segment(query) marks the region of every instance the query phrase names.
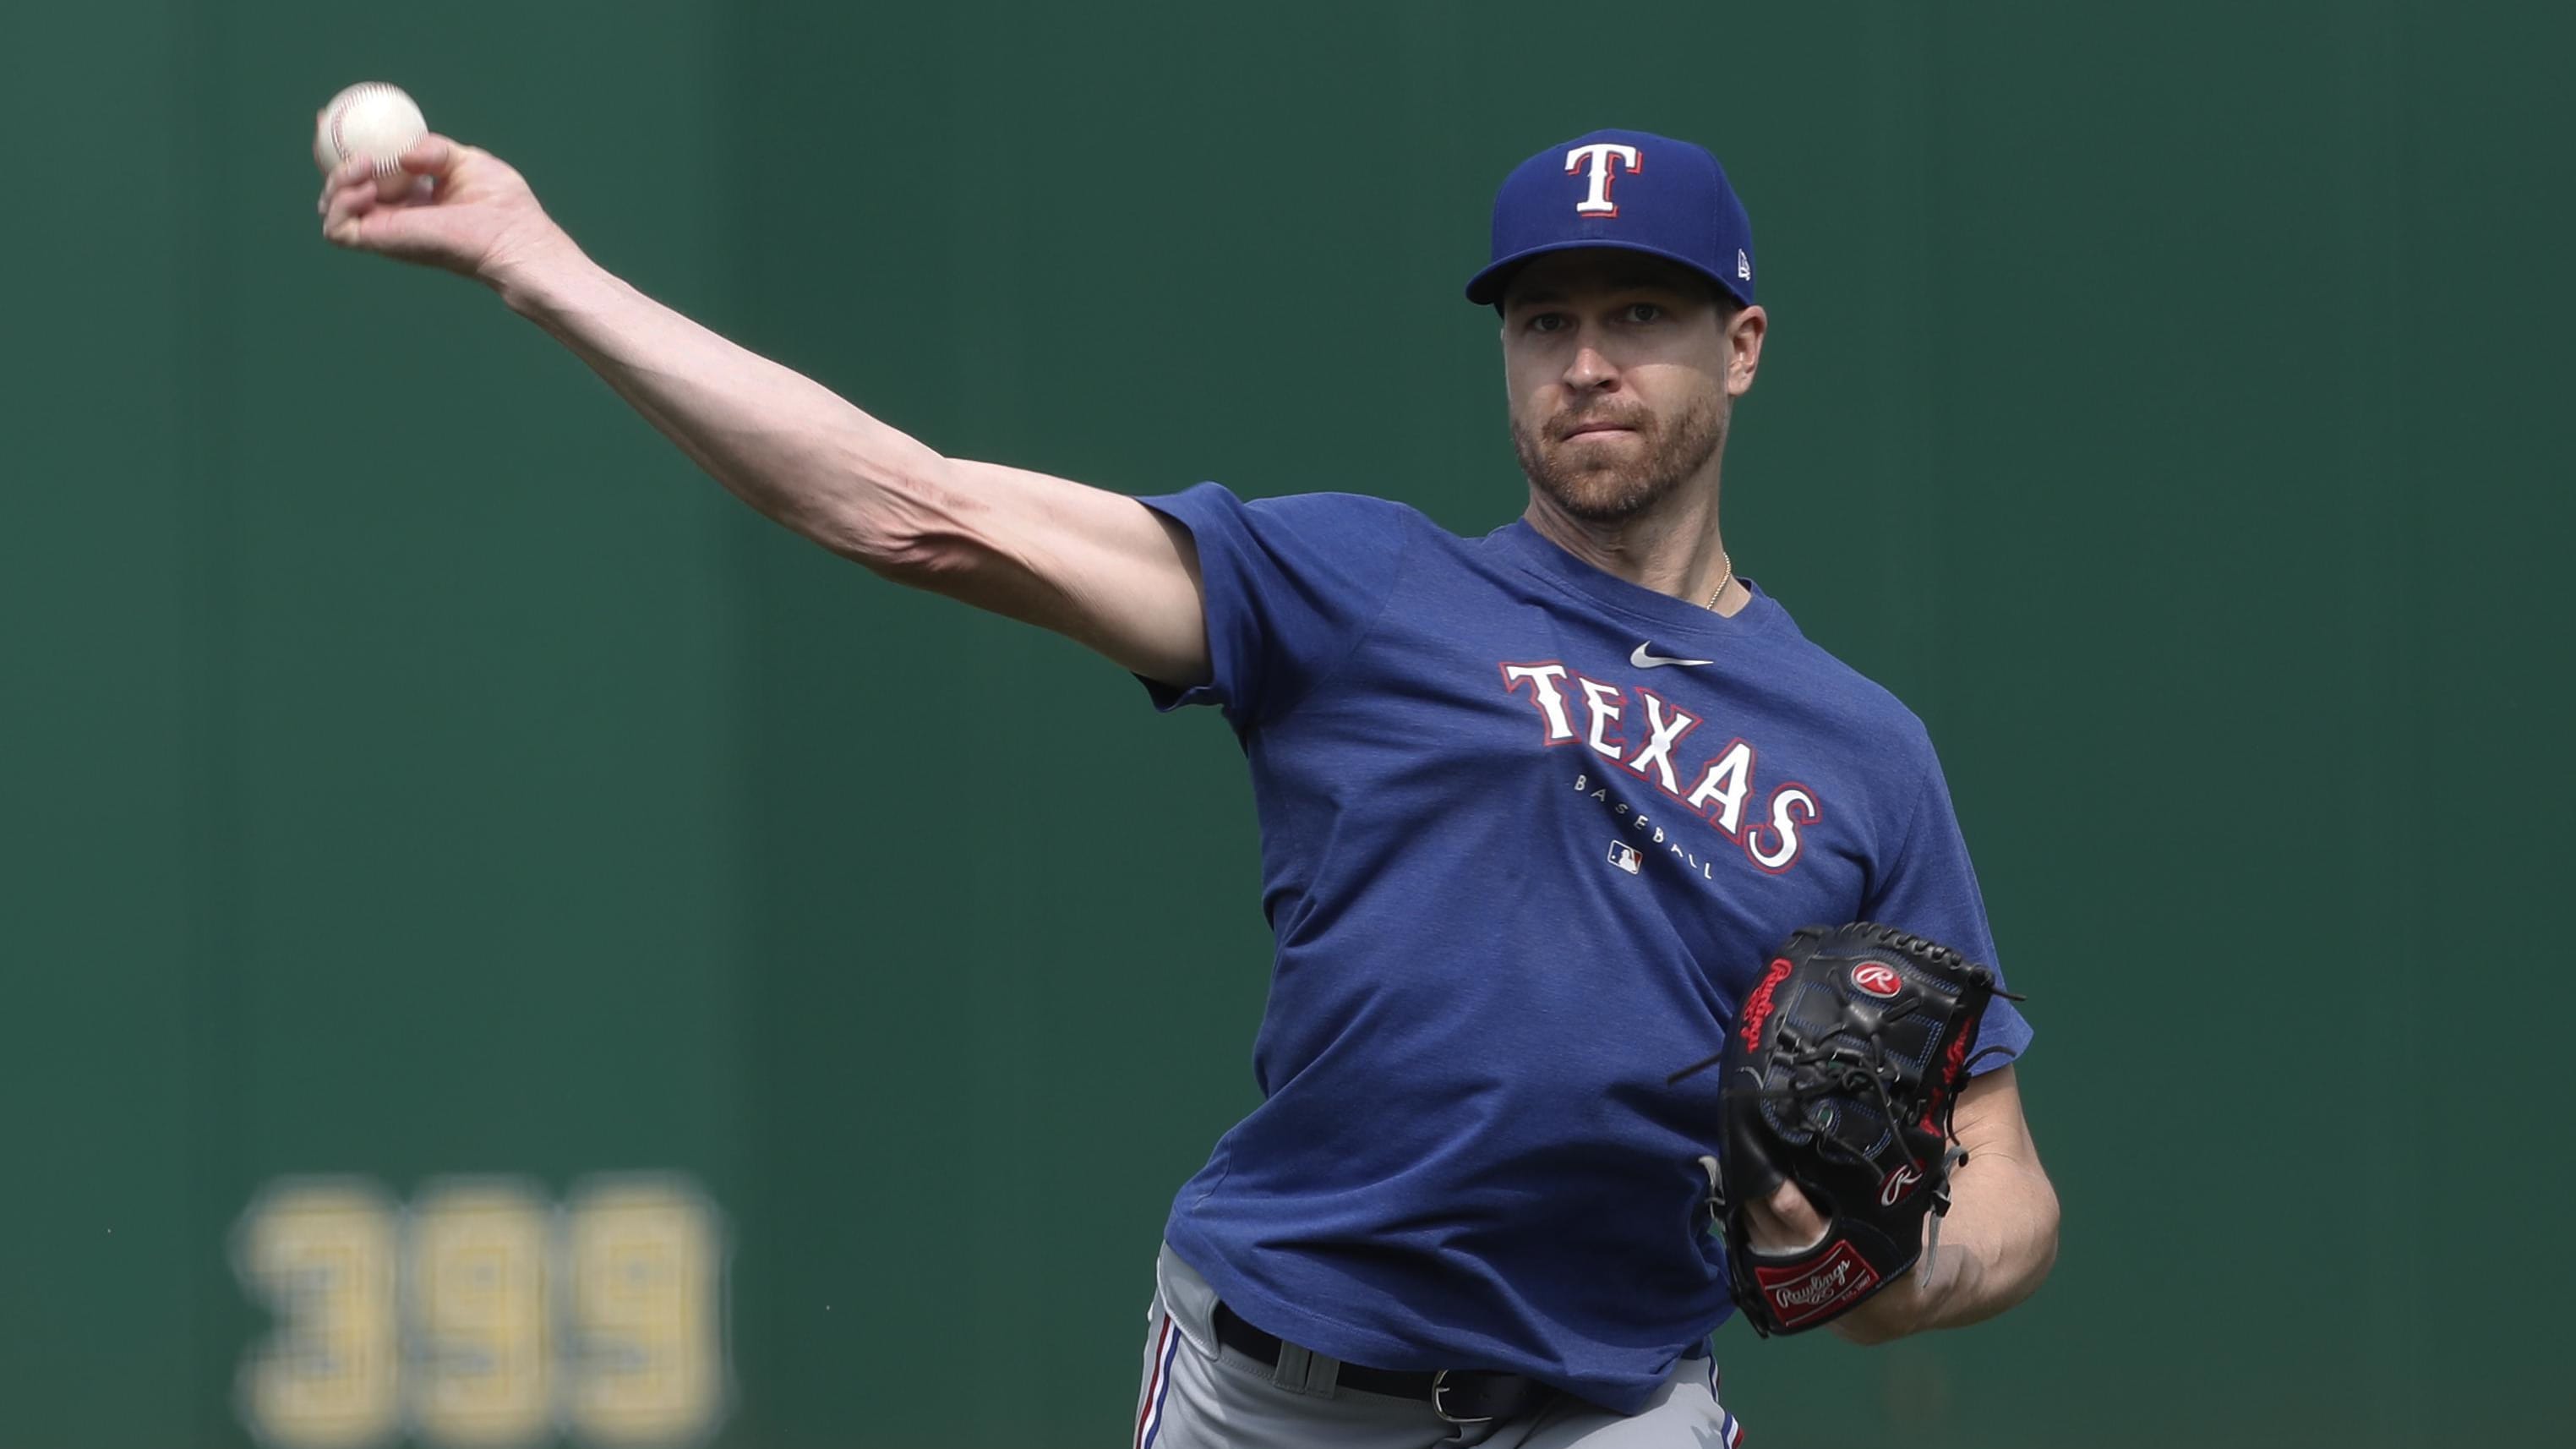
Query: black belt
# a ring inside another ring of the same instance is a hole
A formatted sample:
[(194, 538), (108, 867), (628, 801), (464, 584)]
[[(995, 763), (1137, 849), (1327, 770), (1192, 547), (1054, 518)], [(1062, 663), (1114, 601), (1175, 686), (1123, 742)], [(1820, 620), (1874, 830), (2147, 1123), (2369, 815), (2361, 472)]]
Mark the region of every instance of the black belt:
[[(1428, 1401), (1442, 1420), (1470, 1425), (1511, 1417), (1544, 1402), (1554, 1391), (1523, 1375), (1481, 1370), (1393, 1371), (1342, 1362), (1334, 1379), (1338, 1386), (1402, 1398)], [(1212, 1314), (1218, 1342), (1275, 1368), (1282, 1353), (1282, 1340), (1248, 1323), (1221, 1302)]]

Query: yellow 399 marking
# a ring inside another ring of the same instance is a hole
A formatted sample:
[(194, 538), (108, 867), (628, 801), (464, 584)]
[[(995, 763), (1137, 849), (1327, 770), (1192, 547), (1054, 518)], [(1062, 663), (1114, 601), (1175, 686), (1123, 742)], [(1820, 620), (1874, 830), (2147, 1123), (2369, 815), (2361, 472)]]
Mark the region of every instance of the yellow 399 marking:
[(369, 1182), (311, 1178), (274, 1185), (246, 1213), (236, 1240), (237, 1267), (248, 1292), (275, 1314), (276, 1329), (245, 1358), (239, 1396), (242, 1419), (261, 1443), (285, 1449), (367, 1449), (404, 1435), (442, 1449), (495, 1449), (546, 1442), (559, 1433), (582, 1445), (684, 1445), (710, 1435), (726, 1411), (722, 1222), (715, 1206), (683, 1179), (609, 1179), (582, 1189), (560, 1210), (523, 1183), (455, 1178), (426, 1188), (407, 1212)]

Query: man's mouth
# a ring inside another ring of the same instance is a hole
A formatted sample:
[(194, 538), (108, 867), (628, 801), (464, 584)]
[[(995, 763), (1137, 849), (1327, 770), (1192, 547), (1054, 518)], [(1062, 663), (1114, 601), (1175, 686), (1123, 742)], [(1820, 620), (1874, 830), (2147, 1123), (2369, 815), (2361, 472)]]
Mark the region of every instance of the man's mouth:
[(1568, 439), (1597, 434), (1634, 433), (1636, 428), (1628, 424), (1605, 420), (1578, 424), (1563, 435)]

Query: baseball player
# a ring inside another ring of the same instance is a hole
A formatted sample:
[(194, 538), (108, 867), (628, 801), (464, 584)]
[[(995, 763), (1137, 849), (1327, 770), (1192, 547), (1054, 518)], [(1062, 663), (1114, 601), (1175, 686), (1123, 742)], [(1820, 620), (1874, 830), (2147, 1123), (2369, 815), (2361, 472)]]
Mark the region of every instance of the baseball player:
[[(1402, 504), (1336, 493), (1245, 502), (1214, 483), (1143, 501), (1038, 473), (944, 456), (820, 387), (663, 308), (590, 261), (500, 158), (432, 135), (402, 163), (436, 185), (387, 204), (360, 159), (329, 177), (319, 205), (329, 242), (468, 274), (567, 345), (717, 480), (765, 514), (882, 575), (1063, 633), (1144, 679), (1157, 707), (1215, 704), (1241, 739), (1253, 775), (1276, 964), (1254, 1060), (1264, 1099), (1176, 1196), (1157, 1268), (1132, 1439), (1138, 1447), (1734, 1445), (1707, 1340), (1730, 1311), (1722, 1241), (1705, 1230), (1716, 1074), (1667, 1084), (1668, 1072), (1707, 1056), (1782, 936), (1805, 922), (1890, 921), (1991, 964), (1995, 948), (1940, 767), (1917, 718), (1801, 635), (1784, 606), (1733, 567), (1720, 530), (1720, 463), (1734, 403), (1754, 384), (1766, 331), (1748, 216), (1708, 151), (1657, 135), (1608, 129), (1544, 150), (1510, 173), (1495, 199), (1492, 255), (1465, 295), (1498, 315), (1512, 436), (1529, 485), (1521, 517), (1481, 537), (1458, 538)], [(2054, 1260), (2058, 1207), (2023, 1120), (2012, 1065), (2031, 1032), (2002, 1000), (1985, 1018), (1954, 1126), (1966, 1150), (1937, 1253), (1832, 1325), (1862, 1343), (1988, 1318), (2030, 1294)], [(1818, 1208), (1788, 1184), (1748, 1210), (1760, 1250), (1822, 1242)], [(1397, 406), (1356, 376), (1353, 406)]]

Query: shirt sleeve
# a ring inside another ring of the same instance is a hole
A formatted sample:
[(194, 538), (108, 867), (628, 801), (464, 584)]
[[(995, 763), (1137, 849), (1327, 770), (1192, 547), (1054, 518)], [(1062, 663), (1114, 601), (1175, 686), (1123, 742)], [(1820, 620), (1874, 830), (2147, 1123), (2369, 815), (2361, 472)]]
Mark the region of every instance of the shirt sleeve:
[[(2002, 985), (2002, 969), (1975, 874), (1944, 777), (1925, 741), (1926, 768), (1911, 823), (1894, 857), (1882, 865), (1863, 918), (1931, 939), (1993, 969)], [(2032, 1041), (2033, 1029), (2014, 1003), (1998, 997), (1989, 1005), (1972, 1046), (1971, 1072), (1983, 1073), (2016, 1060)]]
[(1139, 500), (1190, 530), (1199, 558), (1212, 679), (1187, 691), (1144, 680), (1158, 710), (1190, 704), (1218, 704), (1239, 732), (1282, 716), (1347, 657), (1378, 617), (1392, 593), (1412, 527), (1410, 510), (1388, 501), (1347, 494), (1309, 494), (1244, 502), (1218, 484), (1202, 483), (1183, 492)]

